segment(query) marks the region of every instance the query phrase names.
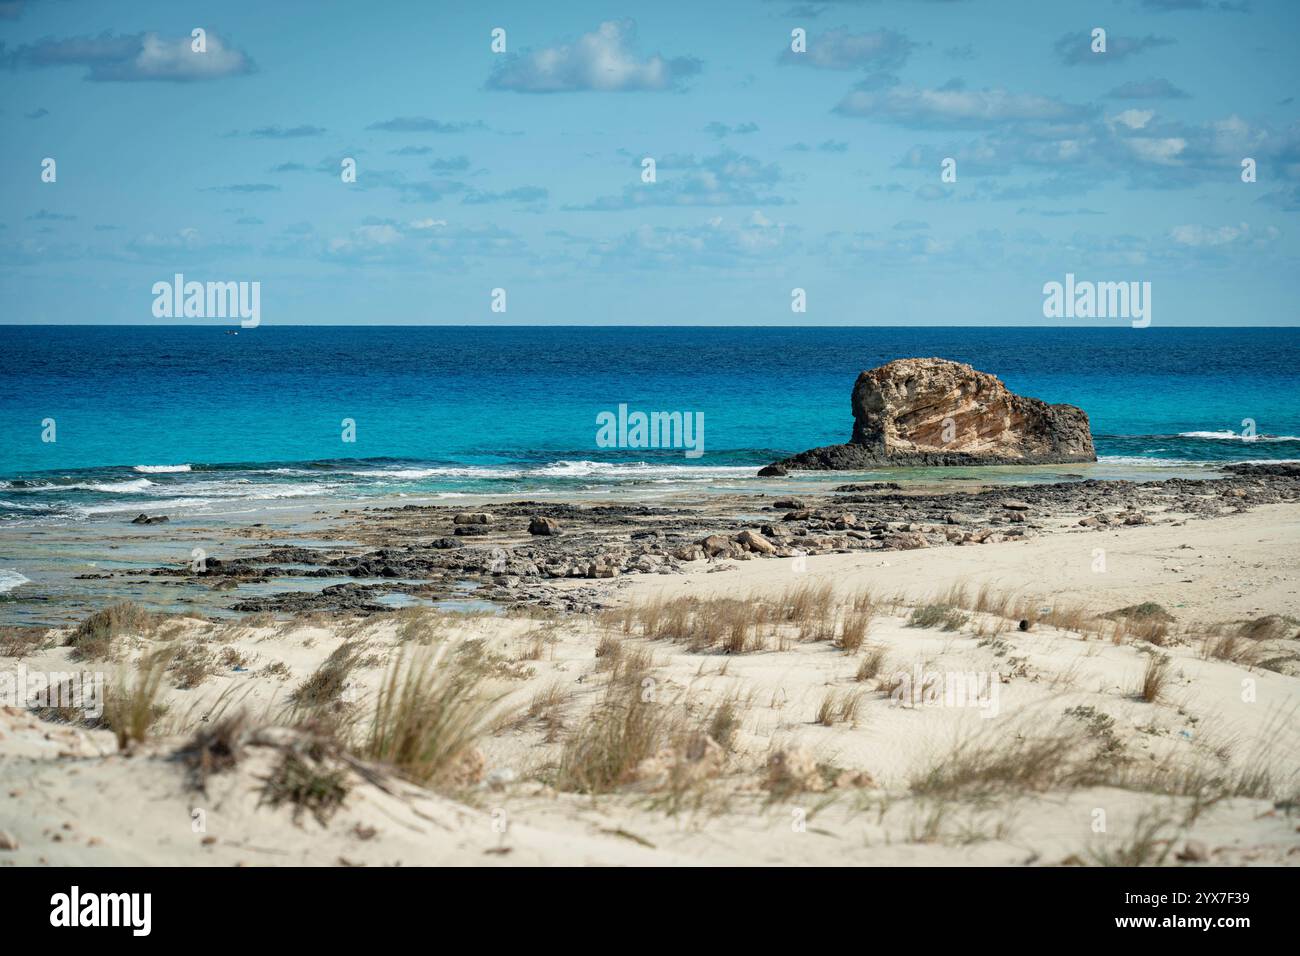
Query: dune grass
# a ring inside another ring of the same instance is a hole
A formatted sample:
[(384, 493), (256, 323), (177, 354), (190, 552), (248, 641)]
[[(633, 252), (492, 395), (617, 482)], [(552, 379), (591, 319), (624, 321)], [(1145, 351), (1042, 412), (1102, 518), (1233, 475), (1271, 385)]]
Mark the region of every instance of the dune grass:
[(373, 716), (359, 750), (363, 757), (387, 765), (415, 783), (436, 786), (450, 782), (457, 763), (491, 727), (503, 696), (486, 690), (484, 669), (458, 655), (443, 653), (445, 647), (418, 648), (413, 654), (399, 654), (389, 667), (377, 694)]
[(115, 681), (106, 688), (101, 725), (114, 732), (120, 750), (147, 741), (155, 724), (167, 709), (160, 702), (163, 680), (172, 656), (169, 652), (155, 652), (140, 659), (131, 677), (120, 671)]
[(80, 623), (68, 637), (67, 644), (72, 650), (71, 657), (75, 660), (100, 660), (110, 658), (115, 650), (115, 644), (120, 637), (147, 633), (155, 627), (160, 618), (131, 602), (119, 602), (95, 612)]

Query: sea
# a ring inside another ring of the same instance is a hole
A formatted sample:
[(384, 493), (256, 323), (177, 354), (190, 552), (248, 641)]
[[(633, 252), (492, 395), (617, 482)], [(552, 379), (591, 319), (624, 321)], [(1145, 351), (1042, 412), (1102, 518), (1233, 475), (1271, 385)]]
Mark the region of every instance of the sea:
[[(264, 327), (237, 330), (188, 326), (9, 326), (0, 326), (0, 527), (11, 522), (89, 522), (147, 513), (243, 513), (298, 498), (357, 501), (380, 497), (661, 495), (684, 488), (735, 491), (758, 486), (757, 468), (784, 455), (849, 439), (851, 390), (858, 372), (903, 356), (942, 356), (994, 373), (1017, 393), (1082, 406), (1090, 416), (1100, 463), (1063, 469), (980, 469), (995, 481), (1059, 480), (1060, 474), (1117, 477), (1206, 472), (1226, 462), (1300, 459), (1300, 329), (597, 327)], [(703, 415), (702, 454), (688, 457), (684, 449), (621, 448), (598, 442), (598, 416), (615, 414), (638, 411)], [(928, 477), (916, 471), (880, 477)]]
[[(499, 499), (657, 502), (680, 496), (823, 491), (850, 480), (1025, 482), (1216, 476), (1227, 461), (1300, 460), (1300, 329), (529, 327), (273, 327), (254, 328), (0, 325), (0, 623), (53, 624), (77, 619), (107, 601), (126, 598), (162, 610), (225, 614), (236, 597), (135, 572), (189, 562), (195, 547), (220, 555), (259, 546), (260, 525), (304, 547), (339, 545), (328, 522), (344, 508), (432, 503), (481, 507)], [(1017, 393), (1082, 406), (1090, 416), (1099, 462), (1056, 466), (885, 470), (758, 479), (757, 468), (783, 456), (850, 438), (852, 385), (860, 372), (898, 357), (945, 356), (997, 375)], [(673, 411), (704, 427), (687, 448), (618, 448), (618, 428), (602, 430), (600, 422)], [(241, 585), (237, 596), (338, 583), (308, 576)], [(162, 525), (132, 525), (141, 513), (170, 519)]]

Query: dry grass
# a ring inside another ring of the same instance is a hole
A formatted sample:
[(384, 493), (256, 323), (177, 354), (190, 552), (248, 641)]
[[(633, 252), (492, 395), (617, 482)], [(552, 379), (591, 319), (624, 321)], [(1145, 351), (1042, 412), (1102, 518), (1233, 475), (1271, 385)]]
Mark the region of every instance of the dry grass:
[[(426, 646), (444, 638), (448, 629), (448, 620), (447, 616), (427, 607), (411, 606), (394, 611), (392, 617), (396, 624), (395, 630), (398, 640), (403, 643)], [(369, 622), (364, 619), (358, 623), (354, 636), (358, 634), (366, 628)]]
[(1099, 629), (1095, 616), (1085, 606), (1076, 603), (1056, 602), (1050, 606), (1049, 611), (1039, 619), (1043, 623), (1062, 630), (1083, 634), (1098, 633)]
[(914, 609), (909, 617), (907, 626), (921, 628), (932, 628), (937, 627), (944, 631), (957, 631), (970, 619), (956, 607), (948, 604), (929, 604)]
[(1022, 732), (1000, 738), (972, 737), (959, 742), (939, 760), (912, 776), (908, 786), (917, 795), (947, 799), (992, 797), (1010, 792), (1038, 792), (1079, 785), (1095, 775), (1092, 744), (1072, 726), (1059, 725), (1045, 732), (1034, 732), (1027, 724)]
[(835, 605), (835, 595), (833, 586), (829, 584), (818, 585), (810, 583), (788, 589), (778, 600), (777, 605), (780, 620), (803, 628), (824, 626), (833, 613)]
[(1239, 630), (1234, 630), (1224, 634), (1209, 634), (1203, 637), (1200, 654), (1203, 659), (1217, 659), (1247, 667), (1253, 667), (1259, 664), (1264, 656), (1258, 644), (1243, 636)]
[(655, 666), (653, 652), (650, 648), (641, 646), (624, 646), (618, 655), (611, 660), (609, 683), (639, 688), (649, 675)]
[(557, 639), (550, 628), (544, 627), (533, 629), (522, 637), (527, 643), (517, 657), (518, 661), (539, 661), (545, 659), (548, 647), (553, 646)]
[(49, 629), (41, 627), (7, 626), (0, 628), (0, 657), (10, 657), (21, 658), (52, 646)]
[(1005, 619), (1010, 619), (1020, 613), (1016, 598), (1013, 592), (995, 591), (990, 584), (986, 583), (980, 587), (972, 605), (960, 605), (978, 613), (990, 614)]
[(1291, 639), (1300, 639), (1300, 621), (1288, 616), (1276, 615), (1268, 615), (1251, 621), (1245, 621), (1239, 627), (1238, 632), (1241, 637), (1255, 641)]
[(1282, 715), (1243, 759), (1229, 763), (1234, 741), (1216, 741), (1206, 734), (1188, 750), (1176, 750), (1159, 761), (1127, 753), (1110, 716), (1091, 707), (1072, 707), (1060, 722), (1041, 729), (1034, 720), (1002, 731), (998, 737), (971, 736), (911, 776), (909, 788), (920, 797), (983, 800), (1034, 792), (1059, 791), (1101, 786), (1171, 797), (1191, 798), (1186, 819), (1192, 820), (1207, 807), (1228, 798), (1274, 799), (1294, 791), (1296, 779), (1278, 774), (1279, 755), (1285, 752), (1286, 722), (1295, 715)]
[(744, 712), (751, 705), (751, 700), (734, 694), (725, 697), (709, 710), (703, 724), (703, 732), (726, 751), (730, 751), (734, 748), (736, 737), (740, 730)]
[(321, 709), (338, 703), (351, 673), (359, 662), (363, 646), (350, 641), (346, 641), (333, 650), (326, 659), (293, 693), (290, 698), (293, 704), (304, 711)]
[(620, 655), (622, 648), (621, 642), (611, 634), (603, 633), (600, 638), (595, 649), (594, 656), (599, 661), (611, 662), (615, 658)]
[(554, 781), (556, 789), (591, 794), (607, 793), (625, 782), (639, 764), (665, 746), (679, 728), (678, 720), (667, 707), (643, 699), (639, 688), (612, 684), (597, 708), (564, 743)]
[(102, 723), (115, 734), (119, 748), (124, 749), (148, 739), (152, 727), (166, 710), (159, 700), (163, 681), (170, 659), (169, 653), (155, 653), (142, 658), (138, 663), (133, 678), (128, 679), (123, 672), (119, 673), (116, 681), (106, 690)]
[(862, 700), (861, 693), (853, 691), (841, 693), (829, 690), (822, 700), (815, 715), (814, 722), (827, 727), (840, 723), (856, 724)]
[(571, 696), (571, 690), (566, 684), (560, 681), (555, 681), (534, 694), (525, 712), (526, 716), (533, 719), (545, 718), (554, 715), (564, 707)]
[(348, 792), (345, 768), (327, 765), (325, 752), (302, 754), (286, 749), (272, 774), (265, 780), (260, 800), (275, 807), (287, 802), (292, 805), (294, 822), (298, 822), (304, 810), (310, 812), (321, 826), (326, 826), (345, 798)]
[(856, 653), (864, 643), (873, 614), (873, 610), (869, 607), (862, 610), (856, 610), (846, 613), (841, 621), (837, 643), (840, 649), (847, 653)]
[(877, 678), (887, 670), (887, 648), (882, 645), (868, 645), (861, 659), (855, 675), (855, 680), (861, 682)]
[(236, 766), (243, 756), (243, 742), (250, 727), (250, 719), (246, 711), (240, 710), (231, 714), (223, 716), (200, 727), (185, 745), (176, 752), (176, 756), (188, 768), (191, 787), (205, 792), (208, 778), (213, 775), (224, 772)]
[(1117, 842), (1105, 841), (1093, 847), (1088, 853), (1097, 865), (1122, 867), (1158, 866), (1163, 864), (1173, 849), (1176, 835), (1176, 823), (1169, 815), (1154, 809), (1146, 809), (1136, 820), (1130, 834)]
[[(793, 587), (774, 598), (696, 597), (656, 598), (623, 607), (601, 617), (604, 624), (628, 634), (637, 634), (652, 640), (664, 640), (686, 645), (693, 652), (716, 650), (731, 654), (749, 653), (768, 649), (775, 637), (778, 649), (787, 649), (791, 640), (839, 643), (839, 633), (834, 586), (808, 583)], [(854, 628), (866, 626), (876, 605), (871, 593), (863, 591), (855, 596), (841, 626), (849, 626), (849, 642), (855, 641)]]
[[(932, 599), (927, 606), (917, 609), (933, 615), (939, 612), (930, 609), (946, 607), (963, 610), (1018, 624), (1024, 622), (1023, 629), (1030, 630), (1040, 623), (1086, 636), (1101, 634), (1103, 622), (1083, 604), (1057, 600), (1045, 608), (1042, 600), (1032, 595), (1021, 595), (1016, 592), (1000, 591), (985, 582), (973, 596), (964, 584), (957, 584)], [(1005, 629), (1005, 624), (991, 625), (982, 619), (976, 626), (979, 633), (998, 633)]]
[(742, 653), (763, 648), (763, 626), (769, 623), (770, 610), (760, 601), (729, 598), (711, 598), (680, 597), (671, 599), (659, 598), (628, 606), (606, 620), (620, 626), (624, 634), (638, 633), (651, 640), (664, 640), (687, 645), (691, 651), (704, 651), (719, 648), (728, 653)]
[(488, 693), (484, 687), (485, 669), (456, 655), (445, 654), (445, 646), (418, 649), (409, 658), (403, 653), (390, 666), (377, 695), (374, 713), (361, 752), (364, 757), (392, 767), (407, 778), (421, 784), (442, 785), (450, 781), (459, 762), (492, 725), (501, 696)]
[(203, 644), (191, 643), (176, 650), (171, 659), (169, 670), (173, 675), (177, 689), (192, 689), (201, 685), (216, 669), (216, 660), (211, 650)]
[(1132, 641), (1145, 641), (1160, 647), (1169, 643), (1171, 637), (1170, 628), (1174, 620), (1173, 616), (1160, 605), (1154, 602), (1145, 602), (1121, 608), (1099, 616), (1113, 623), (1109, 638), (1116, 644)]
[(1170, 658), (1162, 654), (1151, 654), (1148, 659), (1141, 679), (1135, 691), (1135, 697), (1147, 703), (1155, 703), (1163, 696), (1169, 674)]
[(67, 645), (72, 648), (71, 658), (75, 660), (87, 660), (106, 659), (112, 656), (116, 640), (123, 636), (146, 634), (156, 626), (158, 617), (131, 602), (121, 602), (97, 611), (81, 622), (68, 638)]

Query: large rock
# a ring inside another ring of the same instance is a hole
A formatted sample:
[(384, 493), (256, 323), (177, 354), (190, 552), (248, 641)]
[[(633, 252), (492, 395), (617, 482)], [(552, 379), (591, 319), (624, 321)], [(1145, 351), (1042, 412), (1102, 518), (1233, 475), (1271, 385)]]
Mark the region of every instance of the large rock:
[(849, 443), (813, 449), (776, 463), (785, 468), (808, 470), (859, 469), (876, 467), (1005, 464), (1050, 464), (1096, 460), (1087, 415), (1081, 408), (1066, 404), (1048, 404), (1040, 400), (1014, 394), (995, 376), (975, 370), (969, 365), (937, 358), (900, 359), (860, 374), (852, 393), (853, 433)]

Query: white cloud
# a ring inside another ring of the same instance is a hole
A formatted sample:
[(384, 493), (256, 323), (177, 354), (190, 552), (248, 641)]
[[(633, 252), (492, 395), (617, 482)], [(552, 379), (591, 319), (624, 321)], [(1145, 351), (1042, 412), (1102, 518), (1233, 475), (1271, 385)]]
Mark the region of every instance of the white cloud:
[(906, 125), (954, 125), (977, 126), (1022, 121), (1067, 121), (1081, 118), (1089, 112), (1086, 108), (1067, 104), (1047, 96), (1011, 92), (1004, 89), (967, 90), (957, 83), (938, 88), (894, 88), (882, 90), (857, 89), (851, 92), (835, 107), (835, 111), (845, 115), (880, 119)]
[(845, 70), (868, 68), (893, 71), (905, 63), (916, 44), (900, 33), (887, 29), (851, 34), (845, 26), (809, 37), (806, 52), (798, 53), (788, 49), (783, 52), (783, 62), (826, 69)]
[(154, 32), (116, 36), (107, 32), (95, 37), (68, 38), (59, 40), (48, 38), (16, 48), (3, 59), (10, 65), (30, 67), (85, 66), (89, 68), (86, 78), (93, 81), (163, 81), (184, 82), (219, 78), (252, 72), (255, 68), (251, 60), (242, 52), (229, 46), (217, 35), (210, 31), (206, 35), (204, 52), (193, 51), (191, 36), (165, 38)]
[(1238, 226), (1222, 226), (1215, 228), (1198, 225), (1182, 225), (1174, 227), (1171, 231), (1171, 237), (1177, 244), (1194, 247), (1206, 247), (1221, 246), (1233, 243), (1250, 234), (1249, 224), (1243, 223)]
[(681, 79), (699, 72), (699, 60), (683, 57), (668, 60), (657, 54), (642, 58), (635, 53), (636, 26), (633, 20), (604, 21), (595, 31), (583, 35), (571, 42), (507, 57), (489, 77), (487, 88), (527, 93), (545, 93), (587, 91), (660, 91), (674, 89)]
[(1148, 124), (1154, 115), (1154, 111), (1130, 109), (1116, 115), (1113, 120), (1131, 129), (1142, 129)]

